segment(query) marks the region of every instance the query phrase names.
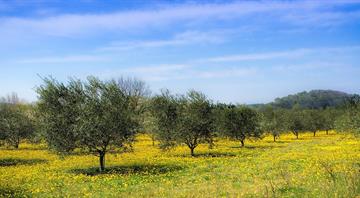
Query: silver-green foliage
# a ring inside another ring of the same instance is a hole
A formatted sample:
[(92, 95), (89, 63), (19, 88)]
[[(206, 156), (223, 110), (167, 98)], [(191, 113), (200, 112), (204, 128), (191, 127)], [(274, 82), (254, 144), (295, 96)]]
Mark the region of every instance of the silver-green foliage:
[(254, 138), (261, 138), (263, 131), (261, 124), (261, 117), (259, 113), (255, 110), (249, 107), (245, 106), (233, 106), (224, 110), (222, 125), (222, 131), (224, 135), (233, 139), (240, 141), (242, 148), (244, 145), (245, 139)]
[(22, 139), (29, 138), (33, 135), (34, 131), (34, 125), (33, 121), (27, 113), (27, 110), (25, 106), (21, 104), (1, 103), (0, 106), (0, 140), (4, 141), (7, 144), (16, 148), (18, 148), (19, 144)]
[(210, 142), (214, 128), (214, 123), (213, 108), (211, 103), (204, 94), (194, 91), (190, 91), (185, 95), (176, 96), (172, 95), (166, 89), (161, 95), (157, 95), (152, 99), (151, 110), (157, 128), (156, 137), (160, 142), (160, 147), (164, 148), (168, 148), (179, 144), (183, 144), (187, 145), (191, 152), (191, 155), (194, 155), (194, 150), (201, 142)]
[(77, 148), (87, 151), (100, 157), (100, 170), (104, 170), (105, 166), (105, 155), (107, 151), (125, 147), (127, 144), (131, 143), (134, 139), (136, 124), (130, 101), (130, 97), (114, 80), (108, 81), (102, 81), (94, 77), (89, 77), (85, 82), (78, 80), (71, 79), (67, 84), (60, 83), (53, 79), (45, 79), (44, 84), (37, 89), (39, 96), (39, 102), (38, 106), (42, 121), (42, 125), (45, 132), (47, 141), (52, 148), (62, 153), (68, 153)]

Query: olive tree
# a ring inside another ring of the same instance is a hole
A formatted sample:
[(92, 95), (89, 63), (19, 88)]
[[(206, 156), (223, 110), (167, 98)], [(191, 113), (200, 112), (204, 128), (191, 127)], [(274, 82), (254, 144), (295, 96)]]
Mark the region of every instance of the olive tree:
[(356, 95), (355, 95), (347, 101), (343, 111), (342, 115), (338, 116), (336, 120), (335, 125), (336, 130), (341, 131), (354, 133), (355, 135), (360, 136), (360, 96)]
[(151, 94), (151, 91), (147, 84), (143, 81), (136, 78), (126, 78), (122, 77), (116, 80), (116, 81), (119, 87), (129, 98), (129, 108), (130, 106), (132, 112), (135, 116), (137, 126), (136, 127), (137, 132), (145, 132), (145, 119), (149, 111), (148, 112), (149, 106), (149, 98)]
[(120, 88), (115, 80), (105, 82), (93, 77), (89, 77), (86, 82), (71, 79), (67, 85), (58, 82), (52, 79), (45, 79), (44, 84), (37, 89), (39, 96), (39, 106), (44, 122), (48, 142), (51, 147), (63, 153), (67, 153), (73, 151), (76, 147), (95, 155), (99, 156), (100, 167), (100, 171), (105, 171), (105, 156), (107, 151), (125, 147), (126, 145), (134, 140), (135, 130), (135, 120), (130, 105), (130, 99), (126, 93)]
[(325, 127), (325, 118), (323, 112), (320, 110), (304, 110), (305, 118), (304, 116), (305, 125), (305, 129), (308, 131), (313, 132), (313, 136), (315, 137), (316, 136), (316, 132), (324, 129)]
[(49, 147), (54, 150), (63, 154), (72, 152), (77, 147), (79, 136), (77, 129), (81, 113), (80, 105), (84, 103), (84, 89), (83, 84), (80, 80), (70, 79), (68, 84), (61, 83), (52, 78), (45, 78), (43, 85), (37, 88), (38, 97), (37, 110), (39, 127), (44, 135)]
[(194, 150), (200, 143), (205, 142), (212, 143), (212, 133), (214, 130), (214, 125), (213, 108), (210, 100), (207, 99), (205, 95), (199, 92), (195, 91), (189, 91), (186, 95), (181, 97), (178, 112), (178, 117), (176, 139), (179, 143), (184, 143), (190, 150), (190, 154), (194, 157)]
[(222, 131), (224, 135), (241, 142), (241, 147), (244, 147), (245, 143), (245, 139), (250, 138), (260, 138), (263, 132), (261, 128), (261, 119), (260, 115), (257, 111), (246, 106), (237, 106), (229, 108), (224, 110), (224, 115), (223, 120), (221, 125)]
[(221, 103), (217, 103), (213, 105), (213, 111), (215, 131), (215, 132), (211, 134), (216, 137), (219, 137), (223, 135), (223, 123), (225, 115), (225, 110), (229, 108), (233, 108), (236, 106), (232, 104)]
[(142, 124), (144, 130), (151, 138), (152, 142), (152, 146), (155, 146), (155, 142), (157, 138), (156, 137), (157, 132), (159, 129), (157, 127), (157, 121), (155, 117), (153, 115), (152, 117), (151, 111), (147, 111), (143, 114), (144, 116), (144, 118)]
[(157, 126), (156, 138), (160, 141), (160, 147), (166, 148), (174, 146), (178, 144), (185, 144), (190, 150), (190, 154), (194, 157), (194, 150), (201, 142), (212, 142), (209, 140), (212, 136), (211, 134), (214, 129), (214, 120), (211, 102), (207, 99), (205, 95), (199, 92), (193, 91), (189, 91), (186, 95), (180, 96), (175, 96), (170, 94), (169, 91), (163, 91), (161, 95), (155, 96), (152, 100), (152, 115), (154, 116)]
[(305, 131), (306, 130), (306, 126), (305, 115), (303, 111), (304, 110), (297, 109), (293, 109), (286, 112), (286, 119), (288, 130), (292, 132), (296, 137), (296, 139), (298, 139), (300, 133)]
[(322, 111), (323, 117), (324, 115), (323, 126), (323, 130), (325, 130), (327, 135), (328, 135), (329, 131), (335, 129), (335, 122), (340, 115), (340, 110), (333, 108), (326, 108), (326, 109)]
[(178, 99), (167, 90), (162, 90), (161, 94), (155, 96), (151, 99), (150, 104), (150, 110), (151, 114), (149, 116), (147, 120), (147, 126), (152, 129), (151, 131), (154, 137), (152, 138), (159, 140), (159, 145), (161, 149), (166, 149), (171, 147), (175, 145), (176, 141), (176, 135), (178, 116), (178, 112), (179, 104)]
[(14, 148), (18, 148), (20, 143), (22, 139), (29, 138), (33, 135), (34, 131), (34, 124), (32, 119), (30, 118), (28, 110), (30, 110), (24, 104), (16, 103), (11, 103), (11, 101), (7, 101), (6, 103), (0, 103), (0, 140), (4, 141), (7, 144), (14, 147)]
[(281, 133), (287, 130), (287, 125), (285, 113), (285, 110), (281, 109), (276, 109), (270, 106), (267, 106), (263, 111), (263, 119), (262, 126), (264, 131), (271, 134), (273, 137), (273, 141), (276, 142), (276, 138), (279, 138)]

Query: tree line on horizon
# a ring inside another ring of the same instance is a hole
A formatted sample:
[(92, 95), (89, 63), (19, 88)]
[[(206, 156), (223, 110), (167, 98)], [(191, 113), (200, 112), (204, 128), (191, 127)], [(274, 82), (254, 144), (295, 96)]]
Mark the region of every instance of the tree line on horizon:
[(71, 78), (66, 84), (51, 78), (43, 78), (43, 84), (36, 88), (39, 100), (34, 104), (25, 104), (14, 94), (1, 99), (0, 104), (0, 143), (17, 148), (23, 138), (35, 142), (46, 141), (49, 149), (64, 154), (71, 154), (76, 148), (99, 157), (100, 171), (105, 171), (105, 157), (107, 152), (112, 151), (120, 152), (132, 148), (132, 144), (135, 140), (135, 135), (139, 133), (148, 133), (154, 142), (158, 140), (160, 149), (167, 149), (179, 145), (185, 145), (189, 148), (190, 154), (194, 157), (196, 148), (199, 144), (206, 143), (211, 149), (214, 145), (216, 138), (228, 138), (238, 141), (241, 147), (245, 147), (245, 141), (249, 139), (260, 139), (267, 134), (272, 134), (274, 143), (281, 134), (291, 132), (298, 139), (300, 134), (304, 132), (311, 132), (315, 135), (319, 131), (337, 130), (359, 134), (360, 128), (360, 97), (353, 95), (347, 98), (344, 103), (335, 107), (313, 108), (305, 108), (299, 104), (295, 104), (290, 108), (285, 108), (274, 105), (266, 105), (256, 108), (250, 106), (220, 103), (214, 103), (202, 93), (191, 89), (185, 94), (173, 94), (168, 90), (162, 90), (160, 94), (152, 96), (151, 92), (145, 82), (134, 78), (121, 78), (116, 80), (102, 81), (95, 77), (88, 77), (86, 81)]

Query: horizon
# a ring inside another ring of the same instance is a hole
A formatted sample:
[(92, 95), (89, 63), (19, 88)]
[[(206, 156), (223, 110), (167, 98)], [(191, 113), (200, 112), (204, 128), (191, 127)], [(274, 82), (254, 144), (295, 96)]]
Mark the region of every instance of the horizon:
[(51, 76), (64, 83), (70, 76), (82, 79), (92, 75), (104, 80), (123, 77), (135, 77), (146, 82), (154, 93), (158, 93), (160, 89), (166, 88), (175, 93), (184, 93), (191, 88), (202, 92), (215, 102), (250, 104), (268, 103), (277, 98), (304, 91), (317, 90), (334, 90), (352, 94), (359, 94), (360, 70), (358, 63), (360, 59), (360, 0), (306, 1), (203, 1), (197, 3), (190, 1), (149, 1), (138, 3), (141, 1), (79, 1), (70, 3), (58, 1), (49, 2), (38, 0), (23, 2), (18, 1), (12, 2), (0, 0), (0, 83), (0, 97), (14, 92), (27, 101), (32, 103), (38, 99), (34, 88), (42, 84), (40, 76)]
[[(278, 99), (290, 96), (291, 95), (295, 95), (303, 92), (318, 91), (332, 91), (339, 92), (351, 95), (355, 95), (353, 94), (360, 95), (356, 93), (354, 93), (344, 92), (339, 90), (323, 89), (313, 89), (311, 90), (304, 90), (299, 92), (293, 93), (288, 94), (283, 96), (278, 96), (274, 98), (270, 101), (266, 102), (254, 103), (247, 103), (231, 102), (227, 102), (228, 104), (243, 105), (265, 105), (270, 103), (275, 102), (276, 99)], [(10, 97), (14, 94), (17, 96), (21, 103), (29, 104), (38, 102), (38, 99), (32, 100), (34, 101), (29, 101), (24, 98), (22, 98), (19, 94), (15, 92), (11, 92), (3, 96), (0, 96), (0, 98), (6, 99), (6, 97)], [(215, 101), (211, 98), (207, 98), (211, 101), (215, 103), (224, 103), (221, 101)], [(154, 92), (150, 89), (151, 93), (151, 95), (150, 97), (154, 96)], [(177, 93), (172, 93), (175, 94), (179, 94)], [(199, 91), (197, 90), (196, 90), (194, 91)], [(184, 93), (183, 93), (181, 94), (186, 94)], [(207, 94), (206, 96), (208, 97)]]

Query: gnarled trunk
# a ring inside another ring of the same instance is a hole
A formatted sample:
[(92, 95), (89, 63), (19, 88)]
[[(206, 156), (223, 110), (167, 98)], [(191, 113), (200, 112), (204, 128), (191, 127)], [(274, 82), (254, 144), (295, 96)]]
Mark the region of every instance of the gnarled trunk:
[(273, 135), (273, 141), (276, 142), (276, 135)]
[(209, 141), (209, 149), (213, 149), (214, 145), (214, 141), (213, 138), (210, 138)]
[(313, 135), (315, 138), (316, 134), (316, 131), (313, 131)]
[(191, 156), (195, 156), (194, 153), (194, 149), (196, 148), (190, 147), (190, 150)]
[(242, 139), (244, 140), (240, 140), (241, 144), (241, 147), (244, 147), (244, 141), (246, 140)]
[(100, 172), (103, 172), (105, 169), (105, 152), (104, 151), (100, 151), (99, 154), (100, 166), (100, 170), (99, 168)]
[(197, 146), (198, 144), (198, 140), (197, 142), (198, 138), (197, 137), (193, 137), (195, 138), (189, 139), (184, 143), (189, 147), (191, 156), (195, 156), (194, 151), (194, 150)]
[(14, 137), (14, 139), (10, 139), (9, 141), (9, 145), (13, 146), (16, 150), (17, 148), (18, 150), (20, 142), (20, 138), (18, 137)]

